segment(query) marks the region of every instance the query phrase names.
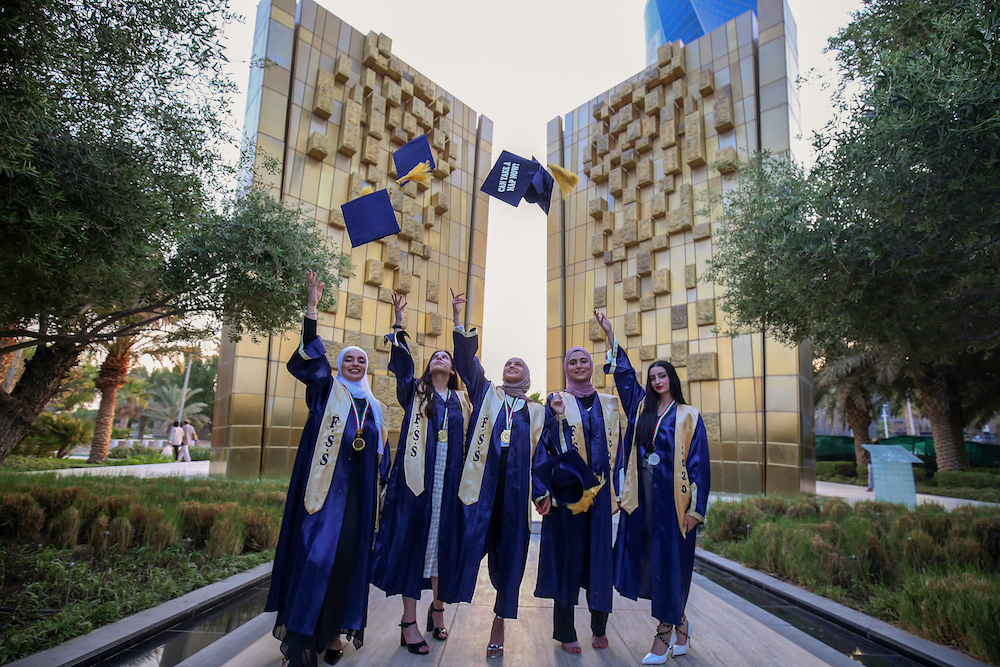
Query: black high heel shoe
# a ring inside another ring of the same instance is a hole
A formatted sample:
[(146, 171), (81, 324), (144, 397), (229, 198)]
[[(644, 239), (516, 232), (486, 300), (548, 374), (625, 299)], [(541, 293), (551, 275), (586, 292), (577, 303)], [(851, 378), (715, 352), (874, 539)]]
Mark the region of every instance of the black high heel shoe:
[[(406, 642), (403, 632), (406, 627), (416, 625), (416, 621), (409, 622), (402, 622), (398, 625), (401, 629), (400, 640), (400, 647), (406, 647), (411, 654), (424, 655), (429, 655), (429, 646), (425, 640), (415, 643), (410, 643)], [(428, 650), (421, 650), (422, 648)]]
[(427, 618), (427, 631), (432, 633), (432, 635), (436, 640), (443, 641), (448, 638), (448, 630), (444, 627), (435, 627), (433, 620), (433, 613), (443, 613), (445, 608), (435, 609), (433, 603), (428, 607)]
[(343, 656), (343, 649), (331, 649), (327, 648), (324, 653), (324, 660), (327, 664), (332, 665), (336, 665), (340, 660)]

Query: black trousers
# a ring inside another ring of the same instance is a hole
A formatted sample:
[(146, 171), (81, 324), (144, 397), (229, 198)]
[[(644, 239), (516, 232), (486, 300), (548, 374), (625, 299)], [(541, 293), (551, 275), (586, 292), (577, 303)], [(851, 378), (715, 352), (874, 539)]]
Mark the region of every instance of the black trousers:
[[(562, 643), (570, 643), (578, 640), (574, 622), (574, 607), (562, 607), (556, 602), (553, 609), (553, 639)], [(591, 610), (591, 628), (593, 636), (598, 637), (605, 636), (609, 613)]]

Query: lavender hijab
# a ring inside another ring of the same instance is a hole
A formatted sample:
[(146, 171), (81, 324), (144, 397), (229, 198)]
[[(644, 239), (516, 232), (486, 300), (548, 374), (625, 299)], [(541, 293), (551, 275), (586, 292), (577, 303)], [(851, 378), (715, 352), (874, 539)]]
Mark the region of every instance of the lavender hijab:
[(508, 360), (508, 362), (516, 360), (521, 362), (523, 369), (523, 377), (519, 382), (512, 384), (504, 383), (500, 388), (507, 394), (516, 398), (520, 398), (526, 400), (528, 399), (526, 392), (530, 387), (530, 372), (525, 362), (521, 359), (516, 357)]
[(590, 353), (582, 347), (574, 347), (569, 350), (564, 358), (564, 373), (567, 383), (566, 392), (578, 398), (583, 398), (593, 394), (597, 391), (593, 386), (590, 377), (585, 381), (575, 381), (569, 378), (569, 362), (571, 355), (581, 351), (592, 365), (592, 359)]

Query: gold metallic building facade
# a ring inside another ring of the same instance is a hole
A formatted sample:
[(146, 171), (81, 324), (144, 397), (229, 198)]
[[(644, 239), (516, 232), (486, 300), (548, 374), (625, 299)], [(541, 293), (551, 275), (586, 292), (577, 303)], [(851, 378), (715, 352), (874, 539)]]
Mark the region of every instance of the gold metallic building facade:
[[(257, 10), (253, 59), (266, 65), (251, 70), (244, 132), (258, 151), (281, 160), (282, 170), (271, 183), (286, 203), (308, 210), (331, 243), (351, 255), (355, 275), (343, 278), (333, 311), (320, 313), (318, 330), (333, 364), (341, 347), (355, 344), (369, 352), (372, 389), (388, 407), (392, 443), (396, 440), (403, 412), (395, 398), (395, 380), (387, 374), (388, 352), (381, 338), (393, 325), (392, 290), (404, 293), (408, 301), (405, 329), (414, 337), (415, 364), (419, 370), (434, 350), (451, 347), (450, 288), (469, 295), (469, 313), (483, 313), (488, 199), (476, 188), (490, 168), (492, 123), (393, 55), (391, 38), (376, 33), (362, 34), (310, 0), (263, 0)], [(283, 367), (298, 345), (298, 330), (281, 337), (233, 343), (222, 333), (212, 444), (211, 474), (240, 478), (289, 475), (307, 412), (303, 387)], [(352, 250), (339, 205), (356, 197), (366, 183), (388, 190), (401, 227), (400, 233)], [(408, 140), (427, 133), (437, 165), (429, 188), (411, 182), (398, 189), (390, 153)]]
[[(729, 338), (717, 301), (722, 289), (701, 279), (710, 260), (721, 207), (708, 205), (707, 191), (723, 192), (734, 186), (736, 165), (753, 150), (790, 151), (790, 137), (799, 133), (799, 111), (795, 79), (798, 73), (795, 24), (783, 0), (760, 0), (757, 14), (748, 12), (689, 44), (677, 42), (660, 47), (657, 63), (548, 125), (548, 159), (581, 175), (581, 185), (568, 199), (554, 202), (548, 220), (548, 306), (547, 374), (550, 391), (562, 388), (564, 351), (580, 345), (602, 360), (607, 346), (591, 310), (605, 309), (633, 363), (644, 373), (652, 361), (665, 358), (679, 370), (686, 400), (701, 411), (707, 427), (711, 454), (712, 491), (749, 494), (765, 492), (786, 495), (815, 491), (815, 457), (811, 352), (807, 345), (790, 349), (758, 334)], [(595, 385), (611, 388), (614, 381), (595, 368)]]

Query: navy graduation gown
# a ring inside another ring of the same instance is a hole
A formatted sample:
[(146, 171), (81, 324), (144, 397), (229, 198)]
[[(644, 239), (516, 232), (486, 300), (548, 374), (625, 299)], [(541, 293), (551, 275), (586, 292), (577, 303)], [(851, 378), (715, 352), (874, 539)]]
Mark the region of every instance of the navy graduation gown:
[(424, 476), (424, 492), (416, 497), (407, 484), (404, 469), (406, 438), (413, 412), (418, 406), (418, 385), (413, 360), (405, 341), (406, 333), (388, 335), (400, 344), (391, 346), (388, 370), (396, 377), (398, 402), (405, 407), (399, 443), (390, 474), (380, 528), (375, 547), (372, 582), (389, 596), (399, 594), (419, 600), (422, 590), (431, 588), (430, 579), (423, 578), (424, 562), (431, 519), (431, 501), (437, 452), (437, 433), (446, 408), (448, 413), (448, 439), (447, 460), (442, 492), (438, 541), (438, 598), (447, 603), (458, 602), (458, 552), (463, 532), (463, 512), (458, 490), (463, 468), (465, 432), (462, 407), (457, 394), (453, 390), (447, 402), (435, 392), (438, 423), (425, 425), (426, 441)]
[[(663, 421), (654, 438), (655, 450), (660, 459), (650, 475), (644, 475), (640, 466), (638, 484), (638, 507), (630, 514), (620, 513), (618, 533), (615, 545), (615, 587), (623, 596), (633, 600), (638, 598), (651, 599), (652, 616), (663, 623), (680, 625), (683, 619), (692, 577), (695, 551), (695, 535), (682, 536), (678, 525), (674, 494), (674, 468), (676, 408)], [(625, 442), (627, 458), (639, 451), (634, 442), (635, 416), (646, 392), (629, 360), (624, 348), (619, 347), (615, 361), (614, 378), (622, 406), (629, 418)], [(698, 490), (695, 506), (687, 510), (705, 516), (710, 484), (710, 460), (705, 425), (699, 413), (687, 460), (688, 477)], [(611, 372), (611, 364), (605, 364), (605, 373)]]
[[(493, 611), (502, 618), (516, 618), (519, 587), (523, 578), (530, 536), (529, 511), (528, 503), (531, 490), (531, 428), (527, 404), (512, 414), (511, 436), (507, 454), (502, 508), (498, 508), (501, 539), (492, 545), (488, 562), (491, 581), (498, 594)], [(465, 530), (458, 566), (460, 573), (458, 601), (471, 602), (475, 589), (480, 564), (487, 546), (487, 536), (493, 515), (502, 458), (500, 434), (505, 429), (505, 414), (502, 410), (492, 430), (479, 500), (471, 505), (463, 505)], [(455, 332), (454, 365), (466, 387), (474, 410), (469, 423), (476, 424), (486, 395), (491, 388), (477, 357), (478, 337)], [(467, 438), (471, 438), (474, 430), (470, 427)]]
[[(303, 350), (308, 359), (296, 352), (287, 364), (288, 371), (306, 386), (306, 401), (309, 409), (293, 467), (272, 571), (271, 586), (264, 610), (277, 611), (276, 636), (284, 628), (300, 635), (314, 638), (320, 650), (328, 640), (345, 631), (358, 642), (362, 638), (367, 618), (368, 587), (377, 502), (380, 458), (377, 451), (379, 432), (369, 406), (361, 435), (367, 446), (360, 452), (354, 452), (352, 443), (357, 434), (355, 407), (351, 408), (345, 427), (331, 485), (323, 507), (312, 515), (305, 510), (304, 500), (314, 449), (331, 389), (335, 380), (321, 340), (315, 337)], [(342, 628), (318, 627), (336, 554), (341, 546), (354, 551), (346, 589), (341, 594), (344, 603)], [(359, 497), (355, 498), (357, 516), (344, 517), (352, 473), (360, 474)], [(354, 545), (340, 545), (339, 540), (345, 520), (356, 521)]]
[[(594, 611), (612, 612), (613, 565), (611, 507), (614, 487), (617, 482), (617, 472), (611, 475), (607, 438), (600, 398), (596, 396), (589, 412), (574, 396), (564, 393), (564, 400), (578, 401), (589, 468), (605, 483), (587, 512), (575, 515), (567, 508), (555, 506), (542, 519), (538, 570), (535, 597), (552, 599), (562, 607), (573, 607), (578, 603), (580, 587), (588, 591), (589, 608)], [(539, 465), (559, 450), (559, 425), (568, 431), (570, 426), (551, 411), (551, 395), (546, 407), (546, 424), (541, 441), (535, 452), (534, 465)], [(536, 479), (533, 483), (533, 498), (538, 499), (548, 492)], [(570, 437), (567, 432), (563, 440), (570, 446)]]

